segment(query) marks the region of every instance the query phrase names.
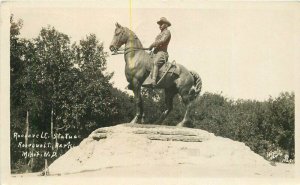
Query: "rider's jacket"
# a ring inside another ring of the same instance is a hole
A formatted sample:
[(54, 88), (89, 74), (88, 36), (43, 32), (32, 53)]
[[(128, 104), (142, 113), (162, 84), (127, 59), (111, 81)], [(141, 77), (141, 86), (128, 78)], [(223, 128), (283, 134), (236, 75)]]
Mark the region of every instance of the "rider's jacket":
[(155, 53), (159, 52), (160, 51), (168, 52), (167, 51), (168, 45), (170, 41), (171, 37), (171, 34), (169, 30), (167, 29), (164, 30), (156, 37), (155, 42), (151, 45), (155, 47), (154, 52)]

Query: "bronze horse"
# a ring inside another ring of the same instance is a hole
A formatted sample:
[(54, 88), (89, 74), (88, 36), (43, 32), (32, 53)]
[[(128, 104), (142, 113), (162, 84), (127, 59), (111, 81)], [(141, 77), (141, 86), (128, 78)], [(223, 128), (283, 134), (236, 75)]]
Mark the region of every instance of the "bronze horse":
[[(141, 95), (141, 87), (146, 78), (148, 77), (152, 69), (153, 65), (153, 61), (151, 55), (145, 51), (148, 48), (143, 48), (142, 44), (134, 32), (127, 28), (122, 26), (117, 22), (113, 39), (109, 48), (115, 54), (119, 52), (119, 48), (125, 43), (124, 57), (125, 61), (125, 73), (127, 80), (129, 83), (128, 88), (134, 91), (134, 96), (136, 107), (136, 115), (130, 123), (139, 123), (143, 122), (143, 103)], [(182, 100), (186, 106), (186, 112), (183, 119), (177, 126), (184, 126), (190, 122), (190, 111), (191, 104), (199, 95), (202, 87), (202, 83), (201, 79), (197, 73), (187, 70), (183, 65), (177, 64), (180, 72), (177, 76), (168, 72), (165, 76), (164, 74), (164, 79), (165, 83), (162, 83), (158, 88), (164, 89), (165, 93), (165, 97), (166, 109), (162, 114), (157, 122), (163, 121), (173, 108), (173, 98), (177, 93), (181, 96)]]

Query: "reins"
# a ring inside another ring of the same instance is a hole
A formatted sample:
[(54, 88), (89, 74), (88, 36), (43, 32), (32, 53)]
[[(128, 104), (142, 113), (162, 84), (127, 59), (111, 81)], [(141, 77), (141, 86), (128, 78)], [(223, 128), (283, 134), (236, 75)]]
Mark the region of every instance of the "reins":
[[(125, 55), (131, 52), (141, 50), (149, 50), (149, 48), (138, 48), (133, 47), (129, 48), (125, 48), (125, 50), (119, 50), (113, 53), (112, 54), (112, 55), (125, 54)], [(118, 52), (121, 51), (123, 52)]]

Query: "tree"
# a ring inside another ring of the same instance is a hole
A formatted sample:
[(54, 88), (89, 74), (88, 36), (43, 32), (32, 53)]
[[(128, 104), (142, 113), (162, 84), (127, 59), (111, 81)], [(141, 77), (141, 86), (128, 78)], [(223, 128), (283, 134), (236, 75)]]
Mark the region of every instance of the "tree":
[[(10, 98), (11, 116), (10, 114), (11, 122), (11, 136), (15, 132), (26, 129), (21, 125), (25, 126), (25, 119), (23, 107), (19, 107), (20, 104), (22, 104), (21, 94), (24, 94), (24, 89), (23, 85), (19, 82), (24, 72), (24, 65), (22, 60), (23, 50), (23, 45), (19, 37), (23, 22), (19, 19), (16, 23), (12, 14), (10, 20), (10, 77), (10, 90), (11, 94)], [(19, 164), (21, 165), (25, 162), (18, 157), (18, 153), (14, 152), (14, 150), (17, 146), (15, 142), (12, 142), (13, 139), (11, 137), (11, 152), (10, 150), (11, 158), (11, 164)]]
[[(130, 109), (124, 107), (127, 101), (131, 101), (130, 96), (115, 90), (110, 82), (113, 73), (106, 73), (106, 59), (108, 56), (104, 50), (103, 43), (99, 42), (94, 34), (88, 35), (85, 39), (71, 45), (69, 36), (58, 31), (53, 27), (42, 28), (37, 38), (30, 40), (19, 38), (20, 30), (22, 26), (22, 20), (15, 22), (12, 15), (11, 20), (11, 133), (16, 132), (23, 134), (46, 132), (51, 132), (52, 139), (54, 133), (62, 133), (76, 134), (83, 138), (87, 136), (93, 129), (104, 126), (108, 126), (117, 122), (122, 122), (125, 118), (130, 113)], [(16, 142), (12, 139), (11, 155), (12, 153), (12, 168), (16, 168), (17, 160), (22, 158), (17, 149)], [(38, 139), (29, 141), (31, 140), (26, 139), (26, 143), (33, 142), (44, 142)], [(37, 164), (34, 170), (40, 170), (43, 164)], [(67, 149), (58, 151), (61, 156)], [(125, 101), (119, 103), (120, 99)], [(74, 142), (79, 143), (80, 139)], [(56, 140), (59, 143), (65, 142)], [(51, 144), (55, 147), (55, 142)]]
[(218, 94), (206, 93), (201, 96), (200, 100), (193, 105), (194, 112), (191, 117), (192, 117), (195, 127), (206, 130), (220, 136), (226, 137), (243, 142), (251, 148), (255, 152), (263, 156), (267, 159), (282, 162), (285, 156), (283, 155), (288, 155), (290, 159), (294, 159), (295, 146), (294, 145), (294, 124), (295, 126), (294, 117), (294, 93), (283, 93), (278, 97), (274, 99), (270, 97), (268, 101), (261, 102), (253, 100), (241, 100), (233, 101)]
[(65, 77), (69, 75), (70, 68), (72, 65), (72, 56), (70, 44), (70, 40), (68, 36), (64, 34), (59, 32), (52, 27), (48, 26), (47, 28), (42, 28), (38, 37), (34, 41), (34, 45), (35, 55), (31, 57), (32, 63), (32, 70), (35, 74), (35, 82), (40, 87), (36, 89), (41, 96), (44, 107), (43, 108), (43, 113), (45, 119), (43, 119), (40, 125), (42, 130), (47, 130), (51, 132), (52, 148), (53, 150), (55, 145), (53, 139), (54, 132), (57, 132), (59, 125), (59, 120), (57, 120), (57, 117), (60, 113), (58, 109), (61, 105), (62, 99), (65, 99), (66, 88), (70, 88), (66, 82), (65, 84)]
[(113, 87), (109, 81), (113, 74), (105, 73), (106, 67), (106, 60), (107, 54), (104, 50), (103, 44), (99, 42), (94, 34), (92, 34), (88, 36), (87, 35), (86, 39), (80, 41), (79, 45), (73, 45), (73, 50), (75, 54), (75, 63), (78, 67), (77, 73), (80, 78), (76, 81), (75, 86), (80, 90), (75, 92), (77, 105), (78, 113), (78, 121), (81, 123), (85, 123), (80, 127), (84, 129), (89, 129), (94, 128), (105, 125), (109, 119), (115, 112), (110, 110), (112, 110), (112, 102), (113, 102), (110, 90)]
[[(23, 111), (15, 109), (18, 105), (22, 104), (24, 100), (20, 97), (24, 97), (25, 92), (25, 86), (23, 82), (23, 77), (25, 73), (25, 69), (24, 58), (25, 48), (23, 40), (19, 38), (20, 32), (21, 27), (22, 29), (23, 21), (19, 19), (16, 23), (13, 15), (11, 15), (10, 20), (10, 25), (11, 23), (10, 30), (10, 77), (10, 84), (11, 82), (10, 90), (11, 94), (10, 98), (11, 104), (11, 111), (14, 111), (15, 115), (19, 118), (19, 116), (22, 117), (21, 112)], [(12, 125), (15, 126), (22, 125), (17, 123), (16, 123), (18, 119), (13, 120)]]
[(112, 124), (113, 125), (119, 123), (127, 123), (131, 121), (131, 120), (135, 115), (135, 105), (133, 96), (128, 95), (127, 93), (120, 90), (116, 88), (112, 88), (111, 91), (113, 103), (114, 110), (116, 114), (115, 115), (111, 117), (110, 121)]

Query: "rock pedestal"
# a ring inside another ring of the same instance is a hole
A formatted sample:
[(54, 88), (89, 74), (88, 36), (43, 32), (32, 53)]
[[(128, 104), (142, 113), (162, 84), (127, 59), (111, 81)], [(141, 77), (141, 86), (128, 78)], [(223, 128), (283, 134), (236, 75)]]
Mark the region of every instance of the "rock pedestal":
[(274, 175), (273, 166), (267, 161), (257, 154), (252, 151), (243, 143), (220, 137), (218, 137), (211, 133), (197, 129), (173, 127), (169, 126), (149, 125), (123, 124), (111, 127), (100, 128), (92, 132), (89, 137), (83, 140), (80, 145), (71, 149), (66, 153), (51, 164), (49, 168), (50, 174), (73, 175), (81, 175), (85, 173), (91, 175), (102, 176), (160, 176), (164, 177), (195, 176), (193, 177), (206, 176), (270, 176)]

